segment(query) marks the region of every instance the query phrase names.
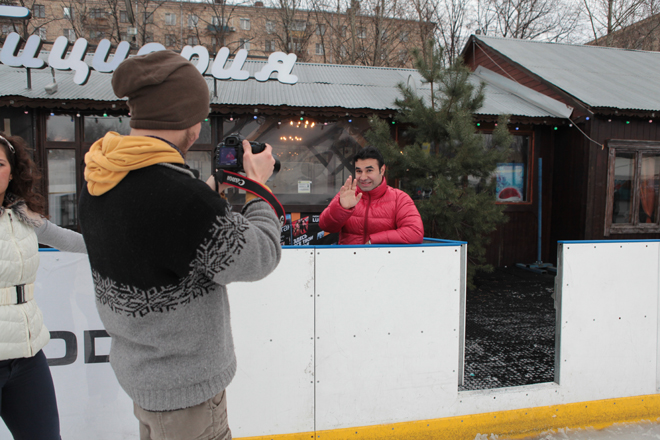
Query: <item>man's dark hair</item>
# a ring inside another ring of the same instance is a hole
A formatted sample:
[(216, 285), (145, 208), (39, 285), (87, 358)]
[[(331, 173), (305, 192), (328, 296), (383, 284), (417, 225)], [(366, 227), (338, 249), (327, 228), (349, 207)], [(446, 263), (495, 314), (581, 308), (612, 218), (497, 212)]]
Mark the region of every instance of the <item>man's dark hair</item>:
[(375, 159), (378, 161), (378, 165), (379, 171), (384, 164), (384, 159), (382, 155), (378, 149), (372, 146), (367, 146), (362, 149), (355, 154), (354, 159), (354, 164), (358, 160), (371, 159)]

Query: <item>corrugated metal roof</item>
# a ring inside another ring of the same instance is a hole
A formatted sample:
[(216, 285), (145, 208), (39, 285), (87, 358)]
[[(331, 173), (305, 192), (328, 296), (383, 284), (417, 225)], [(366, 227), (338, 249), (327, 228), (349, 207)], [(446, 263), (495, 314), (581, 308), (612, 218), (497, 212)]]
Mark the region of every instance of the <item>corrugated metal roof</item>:
[[(247, 81), (225, 80), (215, 80), (210, 76), (206, 76), (211, 94), (217, 88), (217, 97), (212, 97), (211, 105), (242, 106), (283, 106), (306, 108), (333, 108), (395, 111), (394, 101), (401, 96), (396, 84), (401, 82), (415, 84), (419, 94), (429, 95), (429, 86), (423, 84), (420, 74), (414, 69), (383, 68), (359, 66), (302, 63), (295, 63), (292, 73), (298, 76), (298, 82), (293, 85), (280, 83), (273, 77), (265, 82), (256, 81), (253, 77), (265, 65), (265, 61), (247, 60), (242, 68), (251, 73)], [(44, 87), (53, 82), (50, 69), (31, 70), (32, 88), (28, 90), (25, 68), (14, 68), (0, 64), (0, 96), (20, 96), (28, 98), (63, 102), (75, 100), (108, 101), (120, 101), (114, 94), (111, 87), (111, 75), (92, 71), (88, 83), (82, 87), (73, 82), (73, 72), (55, 71), (58, 89), (52, 96), (46, 93)], [(514, 94), (495, 84), (487, 84), (485, 104), (477, 113), (484, 115), (510, 114), (527, 117), (557, 117), (556, 113), (543, 108), (531, 98), (536, 92), (527, 88), (527, 93)], [(472, 79), (476, 86), (481, 79), (474, 75)]]
[[(591, 107), (655, 111), (660, 110), (660, 53), (593, 46), (564, 44), (481, 36), (473, 36), (474, 39), (493, 49)], [(503, 71), (497, 73), (506, 76)]]

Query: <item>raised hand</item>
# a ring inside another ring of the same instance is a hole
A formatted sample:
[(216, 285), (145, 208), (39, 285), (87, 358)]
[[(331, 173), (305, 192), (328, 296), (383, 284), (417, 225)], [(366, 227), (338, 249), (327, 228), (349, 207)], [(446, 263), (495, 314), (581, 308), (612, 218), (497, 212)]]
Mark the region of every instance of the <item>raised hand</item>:
[(351, 209), (355, 207), (362, 197), (362, 192), (356, 195), (357, 183), (357, 179), (353, 180), (352, 176), (349, 176), (346, 181), (344, 185), (340, 189), (340, 204), (343, 208), (347, 209)]

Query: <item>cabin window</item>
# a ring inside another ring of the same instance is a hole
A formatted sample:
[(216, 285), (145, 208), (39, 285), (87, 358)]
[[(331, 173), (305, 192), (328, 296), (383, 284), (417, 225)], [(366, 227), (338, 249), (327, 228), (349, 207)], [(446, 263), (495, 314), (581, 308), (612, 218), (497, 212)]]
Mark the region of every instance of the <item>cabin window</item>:
[[(531, 201), (529, 189), (529, 177), (530, 165), (529, 160), (531, 155), (530, 146), (530, 135), (520, 135), (514, 134), (511, 149), (511, 153), (506, 162), (498, 163), (495, 173), (496, 181), (496, 201), (499, 203), (522, 203)], [(492, 134), (488, 133), (484, 133), (485, 144), (489, 149), (492, 145)]]
[(660, 161), (660, 142), (610, 140), (607, 144), (609, 149), (607, 199), (605, 221), (605, 235), (620, 233), (660, 233), (659, 213)]

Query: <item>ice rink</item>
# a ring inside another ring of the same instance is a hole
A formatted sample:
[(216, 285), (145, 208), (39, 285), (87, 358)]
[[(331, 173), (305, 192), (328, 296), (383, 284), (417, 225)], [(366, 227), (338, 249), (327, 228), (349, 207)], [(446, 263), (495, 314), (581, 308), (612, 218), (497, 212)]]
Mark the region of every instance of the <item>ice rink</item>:
[[(635, 440), (660, 439), (660, 418), (654, 422), (615, 425), (599, 431), (591, 429), (565, 429), (544, 433), (538, 436), (525, 438), (525, 440)], [(475, 436), (475, 440), (506, 440), (509, 438), (490, 434), (492, 435), (481, 435)]]

